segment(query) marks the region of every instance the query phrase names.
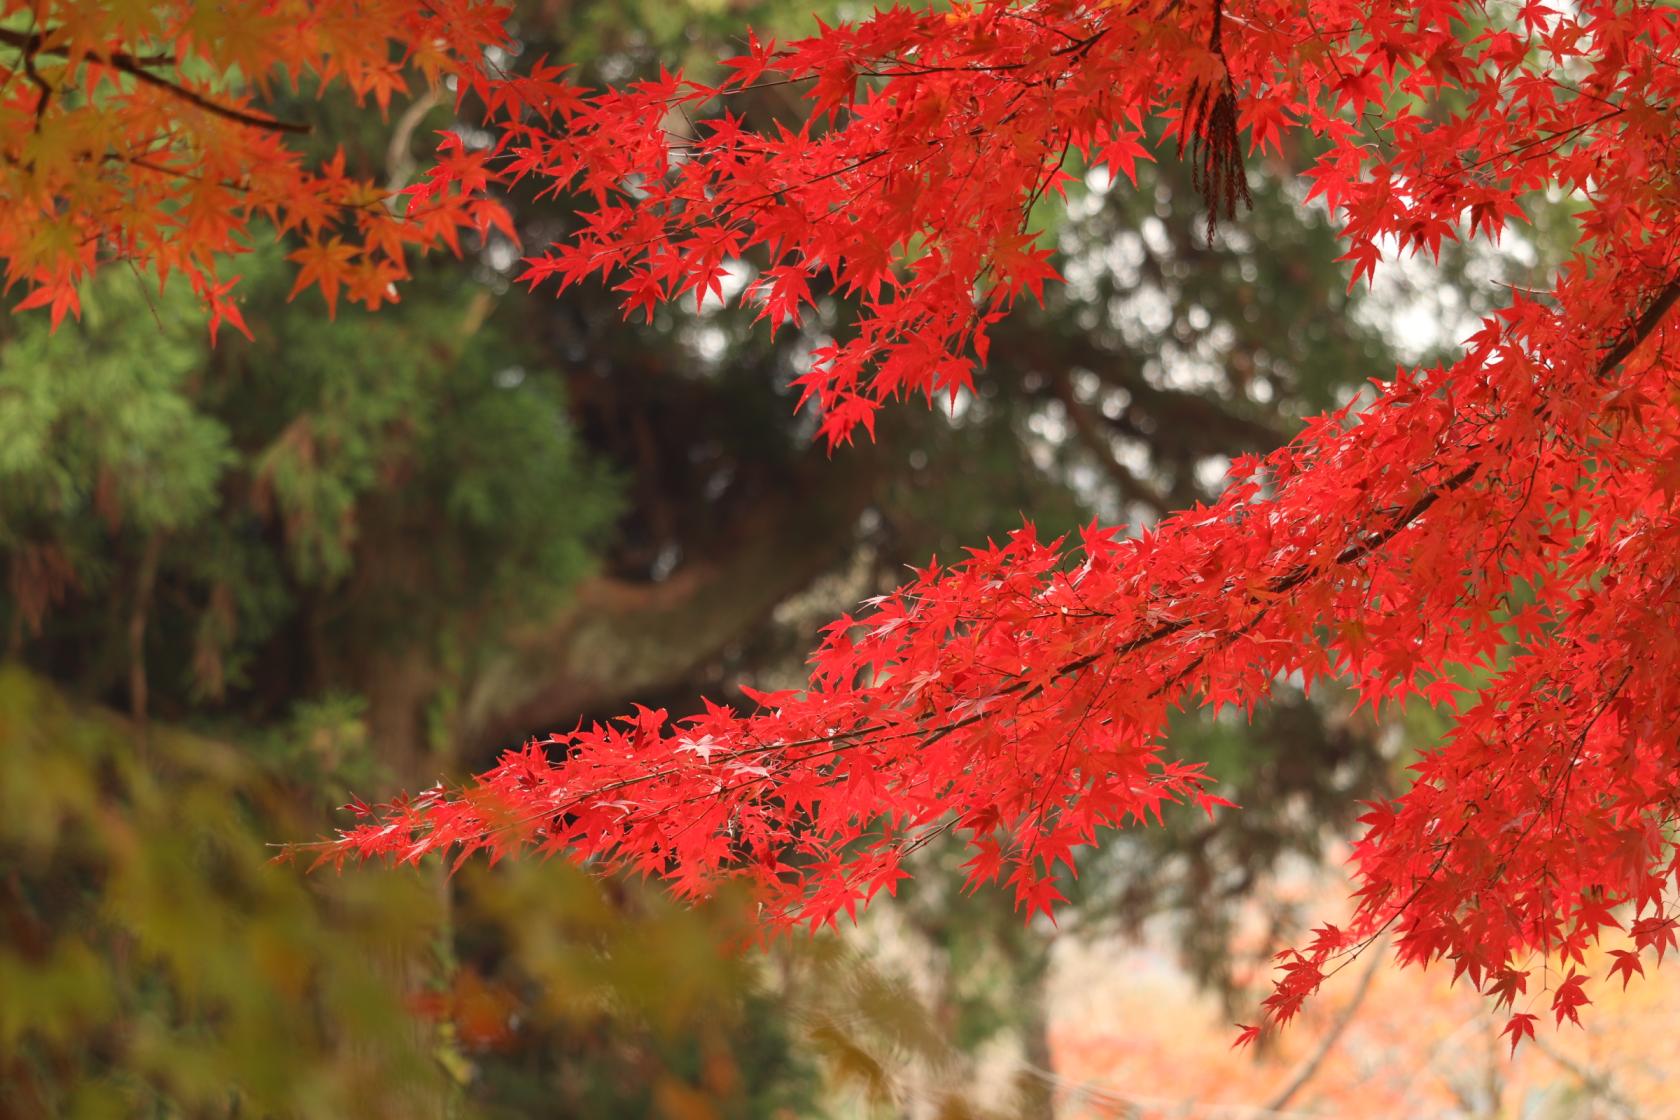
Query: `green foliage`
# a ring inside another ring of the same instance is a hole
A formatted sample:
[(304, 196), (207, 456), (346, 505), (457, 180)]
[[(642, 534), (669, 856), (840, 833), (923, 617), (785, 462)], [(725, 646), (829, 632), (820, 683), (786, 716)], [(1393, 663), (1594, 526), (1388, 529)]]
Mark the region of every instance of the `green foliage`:
[(390, 576), (409, 568), (433, 595), (495, 598), (566, 586), (586, 570), (590, 545), (614, 510), (608, 478), (582, 460), (571, 432), (560, 382), (546, 370), (527, 371), (532, 354), (504, 334), (482, 326), (490, 295), (462, 283), (454, 270), (432, 272), (393, 313), (345, 312), (327, 327), (306, 307), (292, 313), (283, 304), (284, 271), (276, 266), (253, 285), (255, 342), (234, 342), (217, 356), (226, 390), (216, 404), (241, 420), (241, 445), (248, 447), (254, 506), (272, 509), (283, 527), (291, 569), (300, 583), (333, 585), (349, 575), (366, 534), (385, 534), (378, 544), (401, 546), (401, 554), (378, 553)]
[[(142, 734), (118, 717), (79, 710), (56, 690), (15, 667), (0, 667), (0, 866), (9, 869), (0, 884), (0, 1085), (0, 1117), (506, 1117), (539, 1115), (764, 1116), (801, 1105), (812, 1075), (790, 1057), (787, 1034), (765, 1010), (765, 988), (746, 960), (733, 952), (748, 916), (727, 902), (695, 912), (639, 890), (613, 895), (578, 870), (560, 866), (474, 871), (456, 888), (435, 873), (316, 875), (268, 863), (267, 837), (306, 834), (320, 825), (287, 777), (235, 746), (155, 726)], [(471, 914), (474, 932), (451, 950), (452, 925)]]
[(8, 868), (3, 907), (10, 936), (0, 950), (0, 1048), (15, 1115), (82, 1117), (195, 1115), (406, 1116), (447, 1087), (427, 1054), (426, 1039), (407, 1027), (402, 990), (374, 966), (422, 951), (438, 920), (422, 880), (396, 876), (307, 885), (267, 864), (263, 828), (298, 828), (285, 788), (226, 745), (154, 728), (140, 753), (131, 730), (111, 717), (78, 714), (54, 691), (15, 668), (0, 670), (0, 851)]
[[(10, 558), (12, 629), (39, 632), (50, 610), (55, 616), (43, 650), (83, 663), (85, 683), (108, 689), (127, 653), (103, 614), (114, 597), (147, 617), (152, 676), (166, 696), (215, 698), (248, 684), (251, 661), (280, 629), (313, 618), (327, 636), (380, 631), (388, 641), (439, 642), (469, 619), (479, 628), (554, 600), (590, 568), (593, 548), (615, 512), (614, 484), (577, 449), (559, 379), (530, 363), (527, 350), (482, 325), (486, 295), (436, 272), (400, 307), (378, 315), (348, 312), (329, 325), (310, 307), (286, 304), (281, 254), (273, 250), (251, 261), (249, 318), (257, 338), (209, 348), (199, 313), (173, 284), (158, 296), (140, 278), (113, 272), (92, 288), (84, 321), (51, 334), (40, 319), (26, 320), (0, 353), (0, 553)], [(147, 550), (154, 551), (155, 575), (138, 579)]]
[[(203, 518), (214, 505), (217, 482), (232, 458), (225, 429), (193, 406), (191, 379), (202, 363), (204, 320), (178, 285), (154, 307), (135, 278), (119, 275), (89, 296), (80, 328), (53, 338), (46, 325), (31, 317), (20, 324), (20, 335), (0, 351), (0, 470), (0, 527), (11, 528), (21, 521), (53, 519), (63, 528), (100, 519), (142, 532), (172, 530)], [(144, 322), (142, 331), (123, 329)]]

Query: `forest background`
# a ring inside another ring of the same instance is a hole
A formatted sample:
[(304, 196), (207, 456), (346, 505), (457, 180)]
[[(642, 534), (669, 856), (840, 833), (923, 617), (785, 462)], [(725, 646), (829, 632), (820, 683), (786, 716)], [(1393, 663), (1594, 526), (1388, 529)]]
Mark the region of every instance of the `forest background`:
[[(1361, 373), (1430, 358), (1473, 316), (1460, 276), (1524, 281), (1561, 251), (1562, 212), (1498, 255), (1449, 254), (1437, 271), (1350, 295), (1327, 215), (1302, 203), (1301, 151), (1251, 167), (1256, 209), (1208, 242), (1186, 168), (1140, 164), (1140, 188), (1040, 203), (1031, 221), (1070, 283), (1000, 324), (985, 385), (946, 408), (891, 410), (873, 443), (829, 454), (791, 405), (816, 332), (847, 314), (843, 296), (821, 291), (810, 329), (769, 336), (736, 311), (660, 308), (649, 325), (626, 325), (612, 293), (587, 286), (533, 296), (512, 283), (518, 252), (497, 235), (421, 261), (399, 304), (374, 314), (292, 298), (283, 243), (242, 262), (246, 337), (210, 345), (204, 310), (188, 291), (111, 269), (85, 288), (82, 318), (57, 330), (26, 314), (0, 326), (0, 1116), (643, 1116), (1292, 1114), (1546, 1116), (1663, 1114), (1662, 1062), (1610, 1042), (1669, 997), (1659, 978), (1622, 1017), (1611, 1007), (1586, 1043), (1555, 1042), (1511, 1065), (1474, 1000), (1366, 972), (1289, 1037), (1256, 1055), (1228, 1055), (1223, 1025), (1255, 1001), (1266, 953), (1303, 920), (1361, 798), (1395, 788), (1411, 753), (1439, 730), (1426, 713), (1382, 727), (1333, 693), (1282, 697), (1252, 724), (1184, 719), (1171, 750), (1213, 765), (1243, 810), (1114, 838), (1086, 867), (1060, 925), (1022, 922), (1001, 893), (962, 894), (958, 852), (930, 844), (901, 900), (854, 932), (743, 959), (727, 949), (749, 914), (731, 897), (691, 912), (632, 882), (599, 883), (559, 864), (306, 878), (268, 863), (268, 842), (326, 831), (339, 804), (477, 770), (522, 737), (750, 683), (792, 683), (815, 626), (919, 564), (1033, 519), (1049, 535), (1100, 517), (1139, 524), (1212, 495), (1230, 456), (1276, 448), (1310, 415), (1351, 399)], [(743, 28), (806, 31), (812, 2), (529, 2), (518, 13), (516, 67), (547, 53), (610, 83), (680, 62), (704, 71)], [(421, 169), (440, 129), (470, 133), (443, 95), (426, 94), (379, 114), (305, 89), (272, 107), (359, 172), (399, 188)], [(1106, 959), (1154, 951), (1162, 986), (1096, 995)], [(556, 241), (576, 218), (554, 201), (511, 199), (525, 243)], [(788, 110), (771, 87), (737, 109), (769, 120)]]

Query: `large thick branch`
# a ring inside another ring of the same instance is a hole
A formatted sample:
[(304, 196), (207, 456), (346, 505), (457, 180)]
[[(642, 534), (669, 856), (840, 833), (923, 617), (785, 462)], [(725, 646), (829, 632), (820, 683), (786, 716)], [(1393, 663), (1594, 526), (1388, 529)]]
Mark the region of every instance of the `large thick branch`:
[(1071, 332), (1057, 335), (1021, 328), (1020, 334), (1008, 336), (1021, 353), (1039, 355), (1061, 362), (1064, 368), (1086, 369), (1106, 384), (1127, 392), (1135, 409), (1147, 415), (1190, 449), (1205, 441), (1227, 454), (1238, 451), (1270, 451), (1288, 441), (1286, 434), (1261, 419), (1246, 416), (1201, 393), (1152, 385), (1145, 375), (1140, 360), (1131, 353), (1101, 345), (1089, 335)]
[(694, 559), (657, 584), (600, 576), (582, 582), (564, 608), (509, 635), (495, 659), (476, 675), (465, 696), (456, 735), (465, 750), (479, 754), (500, 750), (536, 732), (559, 728), (694, 684), (696, 675), (733, 645), (752, 635), (774, 608), (841, 563), (852, 543), (853, 525), (872, 499), (880, 453), (861, 447), (843, 458), (818, 464), (826, 485), (818, 492), (796, 485), (729, 528), (730, 550)]
[(1053, 391), (1066, 410), (1076, 436), (1113, 483), (1121, 498), (1142, 502), (1159, 513), (1165, 513), (1170, 507), (1169, 501), (1159, 488), (1139, 477), (1120, 461), (1109, 433), (1099, 424), (1087, 405), (1079, 400), (1066, 370), (1057, 370), (1051, 376)]

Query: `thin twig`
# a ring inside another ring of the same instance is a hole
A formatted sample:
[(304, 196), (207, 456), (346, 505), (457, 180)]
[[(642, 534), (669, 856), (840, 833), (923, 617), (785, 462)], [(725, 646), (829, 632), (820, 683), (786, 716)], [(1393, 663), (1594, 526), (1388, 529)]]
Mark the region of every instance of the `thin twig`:
[[(128, 75), (145, 84), (164, 90), (204, 111), (245, 126), (293, 134), (303, 134), (311, 131), (311, 126), (305, 123), (280, 120), (222, 104), (156, 73), (147, 67), (172, 62), (173, 56), (137, 56), (123, 52), (103, 53), (89, 50), (86, 57)], [(67, 54), (66, 48), (45, 46), (45, 32), (25, 33), (0, 29), (0, 43), (23, 52), (26, 70), (39, 82), (34, 72), (34, 57), (43, 54)]]

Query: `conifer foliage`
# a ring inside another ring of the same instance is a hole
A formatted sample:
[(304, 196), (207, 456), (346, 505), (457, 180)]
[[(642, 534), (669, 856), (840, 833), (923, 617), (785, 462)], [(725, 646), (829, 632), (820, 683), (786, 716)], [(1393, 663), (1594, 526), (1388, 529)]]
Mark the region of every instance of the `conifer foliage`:
[[(1128, 178), (1138, 159), (1190, 157), (1216, 219), (1240, 224), (1245, 159), (1316, 143), (1310, 195), (1338, 215), (1355, 284), (1393, 257), (1501, 235), (1539, 191), (1572, 201), (1580, 239), (1545, 291), (1512, 291), (1448, 366), (1379, 374), (1375, 403), (1316, 419), (1277, 453), (1237, 461), (1222, 497), (1136, 534), (1093, 524), (1074, 540), (1045, 541), (1030, 527), (916, 577), (825, 630), (806, 687), (675, 722), (657, 710), (529, 743), (471, 782), (372, 808), (320, 853), (325, 860), (539, 852), (662, 877), (681, 895), (703, 896), (727, 875), (756, 885), (767, 925), (826, 924), (899, 881), (907, 852), (949, 830), (969, 839), (971, 884), (1003, 879), (1028, 914), (1055, 907), (1055, 870), (1100, 828), (1146, 821), (1177, 801), (1216, 807), (1212, 776), (1162, 754), (1159, 735), (1175, 705), (1256, 706), (1279, 679), (1347, 678), (1368, 704), (1414, 701), (1456, 706), (1455, 730), (1419, 762), (1405, 795), (1370, 807), (1355, 853), (1355, 916), (1286, 956), (1263, 1023), (1283, 1023), (1345, 958), (1389, 930), (1405, 962), (1442, 960), (1509, 1009), (1513, 1046), (1539, 1015), (1573, 1021), (1590, 998), (1585, 951), (1619, 926), (1629, 938), (1614, 967), (1624, 981), (1676, 945), (1680, 787), (1680, 517), (1680, 385), (1677, 380), (1680, 10), (1656, 3), (1285, 0), (983, 1), (888, 10), (784, 44), (753, 39), (714, 85), (672, 76), (615, 90), (580, 89), (557, 67), (458, 66), (458, 88), (485, 109), (489, 142), (446, 136), (437, 168), (408, 194), (410, 213), (463, 205), (522, 180), (577, 201), (580, 230), (529, 261), (529, 282), (608, 279), (633, 317), (672, 299), (722, 300), (726, 265), (744, 257), (760, 269), (745, 293), (773, 328), (798, 324), (821, 285), (857, 295), (862, 311), (844, 332), (817, 345), (801, 386), (830, 443), (847, 442), (893, 397), (966, 388), (987, 358), (989, 327), (1056, 277), (1026, 218), (1079, 160)], [(35, 302), (53, 302), (99, 247), (172, 265), (226, 244), (190, 221), (107, 207), (140, 191), (129, 161), (104, 161), (104, 137), (76, 158), (111, 163), (82, 194), (67, 172), (39, 189), (38, 222), (7, 218), (3, 250)], [(28, 45), (8, 97), (6, 174), (24, 182), (56, 103), (27, 74), (51, 57), (61, 74), (98, 73), (168, 117), (278, 145), (275, 129), (225, 118), (114, 65), (113, 33)], [(804, 96), (802, 117), (752, 123), (731, 113), (732, 94), (774, 82)], [(489, 8), (461, 1), (447, 41), (455, 59), (497, 39)], [(177, 196), (240, 173), (190, 145), (173, 157)], [(424, 42), (436, 4), (349, 4)], [(32, 224), (94, 238), (79, 257), (30, 248)]]

